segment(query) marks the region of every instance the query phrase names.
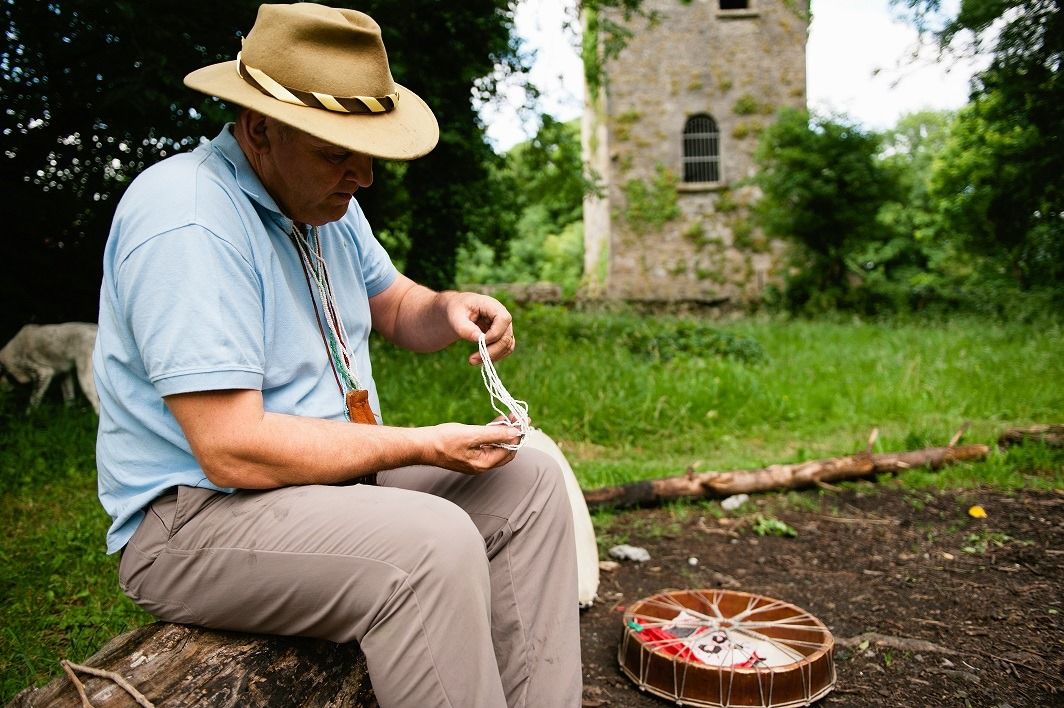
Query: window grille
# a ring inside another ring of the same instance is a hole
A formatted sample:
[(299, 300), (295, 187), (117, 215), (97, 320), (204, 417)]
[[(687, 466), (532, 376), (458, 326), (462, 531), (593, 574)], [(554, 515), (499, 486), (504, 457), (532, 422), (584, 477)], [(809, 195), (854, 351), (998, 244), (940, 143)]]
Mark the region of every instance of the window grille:
[(683, 181), (697, 183), (720, 182), (720, 150), (718, 126), (713, 118), (704, 114), (691, 117), (687, 120), (683, 134)]

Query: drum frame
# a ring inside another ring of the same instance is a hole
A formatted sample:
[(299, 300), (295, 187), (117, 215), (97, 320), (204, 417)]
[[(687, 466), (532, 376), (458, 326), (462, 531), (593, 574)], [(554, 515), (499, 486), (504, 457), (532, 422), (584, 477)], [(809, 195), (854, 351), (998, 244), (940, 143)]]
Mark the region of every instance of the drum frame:
[[(727, 590), (703, 589), (665, 591), (633, 603), (624, 612), (624, 629), (618, 652), (621, 669), (640, 689), (682, 705), (710, 708), (794, 708), (808, 705), (824, 697), (835, 686), (836, 676), (833, 659), (834, 641), (827, 627), (811, 614), (792, 604), (755, 594)], [(641, 638), (641, 620), (671, 620), (684, 610), (704, 616), (708, 625), (772, 640), (803, 656), (801, 660), (780, 666), (715, 667), (649, 646)]]

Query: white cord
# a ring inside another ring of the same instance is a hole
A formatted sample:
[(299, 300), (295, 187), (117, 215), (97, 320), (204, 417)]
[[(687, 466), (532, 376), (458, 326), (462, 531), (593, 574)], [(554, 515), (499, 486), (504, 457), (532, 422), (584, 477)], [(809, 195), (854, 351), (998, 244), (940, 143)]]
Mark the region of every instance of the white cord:
[[(507, 443), (495, 443), (494, 446), (516, 451), (523, 446), (531, 426), (528, 414), (528, 406), (526, 402), (514, 398), (507, 390), (501, 381), (488, 352), (485, 336), (482, 332), (478, 339), (479, 352), (482, 362), (481, 372), (483, 381), (490, 395), (492, 408), (504, 419), (489, 424), (496, 425), (506, 425), (517, 430), (520, 436), (519, 442), (515, 444)], [(508, 410), (503, 411), (500, 405)]]

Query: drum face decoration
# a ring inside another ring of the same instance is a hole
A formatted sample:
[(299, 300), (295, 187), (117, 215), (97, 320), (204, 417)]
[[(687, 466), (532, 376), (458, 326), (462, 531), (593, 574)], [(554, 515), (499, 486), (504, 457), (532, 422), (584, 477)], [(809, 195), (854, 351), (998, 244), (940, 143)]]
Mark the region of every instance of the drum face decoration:
[(683, 705), (725, 708), (756, 706), (764, 708), (785, 708), (808, 705), (826, 695), (834, 686), (833, 639), (827, 628), (811, 614), (789, 603), (749, 593), (711, 589), (668, 591), (637, 601), (625, 610), (624, 629), (618, 657), (622, 669), (640, 688)]

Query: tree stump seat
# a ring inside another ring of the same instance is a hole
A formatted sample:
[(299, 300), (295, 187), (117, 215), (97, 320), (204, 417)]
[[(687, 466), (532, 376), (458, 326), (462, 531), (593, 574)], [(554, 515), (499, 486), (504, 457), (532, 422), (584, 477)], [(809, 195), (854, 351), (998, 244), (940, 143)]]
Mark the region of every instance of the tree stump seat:
[[(365, 657), (356, 643), (342, 644), (304, 638), (269, 636), (209, 630), (185, 625), (158, 622), (115, 637), (94, 655), (82, 663), (92, 667), (112, 671), (123, 677), (158, 708), (172, 708), (192, 706), (300, 706), (306, 708), (377, 708), (378, 704), (371, 687)], [(41, 688), (23, 690), (7, 708), (54, 707), (81, 708), (81, 699), (69, 678), (64, 675)], [(130, 695), (112, 680), (79, 674), (89, 700), (95, 708), (116, 708), (136, 705)]]

